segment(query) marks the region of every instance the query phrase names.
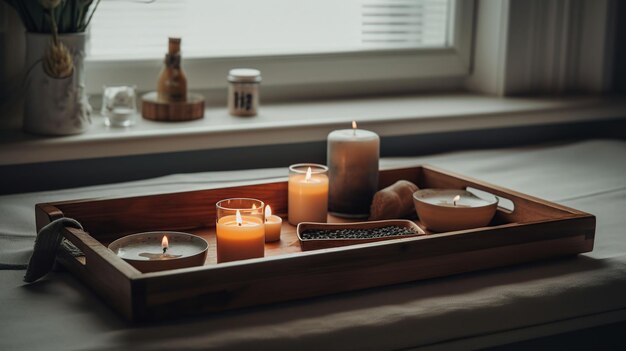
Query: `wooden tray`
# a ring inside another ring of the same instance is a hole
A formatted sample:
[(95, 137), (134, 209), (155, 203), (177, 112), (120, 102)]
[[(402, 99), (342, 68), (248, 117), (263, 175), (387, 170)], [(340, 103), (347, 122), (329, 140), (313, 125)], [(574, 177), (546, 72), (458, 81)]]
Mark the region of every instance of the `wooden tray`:
[[(385, 187), (400, 179), (412, 181), (422, 188), (472, 188), (485, 191), (511, 201), (515, 208), (511, 211), (499, 209), (490, 226), (469, 230), (434, 234), (303, 252), (293, 226), (284, 221), (282, 241), (266, 244), (266, 258), (216, 264), (215, 243), (215, 202), (224, 198), (244, 196), (258, 198), (271, 205), (274, 213), (282, 217), (287, 215), (287, 181), (227, 188), (126, 198), (71, 201), (36, 205), (37, 229), (62, 216), (74, 218), (81, 222), (86, 231), (66, 227), (62, 234), (83, 251), (84, 257), (74, 257), (62, 250), (59, 256), (59, 262), (91, 288), (125, 318), (134, 321), (150, 321), (218, 311), (400, 283), (591, 251), (594, 247), (595, 217), (589, 214), (429, 166), (380, 171), (380, 188)], [(208, 240), (210, 247), (205, 266), (142, 274), (105, 247), (113, 240), (132, 233), (156, 230), (184, 231), (197, 234)]]

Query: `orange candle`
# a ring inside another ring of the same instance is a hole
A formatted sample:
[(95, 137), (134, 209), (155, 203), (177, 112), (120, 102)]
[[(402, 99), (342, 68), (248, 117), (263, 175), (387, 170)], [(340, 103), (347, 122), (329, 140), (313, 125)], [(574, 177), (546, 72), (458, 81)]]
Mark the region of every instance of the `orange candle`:
[(264, 253), (265, 234), (263, 221), (260, 218), (251, 216), (242, 216), (238, 209), (236, 215), (225, 216), (219, 219), (216, 226), (217, 240), (217, 258), (218, 262), (226, 262), (245, 259), (263, 257)]
[(329, 180), (327, 175), (328, 167), (314, 164), (299, 164), (290, 166), (290, 173), (288, 183), (288, 220), (292, 225), (296, 225), (301, 222), (320, 222), (324, 223), (327, 221)]
[(282, 223), (282, 219), (276, 215), (272, 215), (271, 207), (268, 204), (265, 208), (265, 242), (271, 242), (280, 240), (281, 231)]

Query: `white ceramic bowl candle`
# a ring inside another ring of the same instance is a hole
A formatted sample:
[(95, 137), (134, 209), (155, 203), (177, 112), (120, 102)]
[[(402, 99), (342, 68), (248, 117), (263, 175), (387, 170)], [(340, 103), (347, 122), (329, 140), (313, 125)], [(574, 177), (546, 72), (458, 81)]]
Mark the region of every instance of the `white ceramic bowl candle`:
[(133, 234), (123, 237), (112, 242), (108, 247), (116, 254), (141, 272), (150, 272), (181, 268), (203, 265), (206, 259), (208, 247), (208, 242), (199, 236), (187, 233), (167, 231), (156, 231)]
[(480, 198), (469, 192), (464, 190), (448, 189), (423, 189), (415, 192), (413, 195), (414, 202), (417, 214), (422, 224), (429, 230), (437, 232), (442, 232), (469, 229), (487, 226), (491, 221), (495, 214), (497, 207), (498, 199), (495, 197), (488, 199)]

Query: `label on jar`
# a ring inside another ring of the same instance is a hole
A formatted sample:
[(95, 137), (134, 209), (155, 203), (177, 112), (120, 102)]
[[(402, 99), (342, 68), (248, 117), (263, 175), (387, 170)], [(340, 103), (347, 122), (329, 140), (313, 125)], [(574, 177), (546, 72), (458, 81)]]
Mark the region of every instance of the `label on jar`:
[(259, 83), (243, 83), (231, 82), (229, 86), (229, 94), (228, 101), (229, 111), (231, 115), (240, 116), (252, 116), (257, 114), (259, 102)]

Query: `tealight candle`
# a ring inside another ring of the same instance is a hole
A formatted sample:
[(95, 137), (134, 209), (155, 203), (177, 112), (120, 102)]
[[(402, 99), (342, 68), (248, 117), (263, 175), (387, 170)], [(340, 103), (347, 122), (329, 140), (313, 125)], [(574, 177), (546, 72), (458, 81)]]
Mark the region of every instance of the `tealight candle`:
[(289, 167), (288, 192), (288, 222), (295, 226), (301, 222), (326, 222), (328, 209), (328, 192), (329, 182), (327, 174), (328, 169), (326, 166), (315, 164), (297, 164)]
[(280, 240), (281, 231), (282, 223), (282, 219), (278, 216), (272, 214), (271, 208), (268, 204), (265, 208), (265, 242), (271, 242)]
[(495, 196), (490, 199), (486, 199), (480, 198), (469, 192), (464, 190), (448, 189), (424, 189), (416, 191), (413, 195), (414, 201), (417, 214), (423, 225), (429, 230), (439, 232), (451, 231), (476, 228), (487, 226), (494, 216), (497, 208), (498, 200)]
[(330, 180), (329, 191), (329, 212), (342, 217), (368, 217), (372, 199), (378, 188), (379, 164), (379, 150), (380, 140), (377, 134), (368, 130), (358, 129), (356, 124), (353, 120), (352, 129), (335, 130), (328, 135), (327, 146), (327, 159)]
[(116, 240), (111, 243), (109, 247), (115, 254), (142, 272), (151, 272), (179, 268), (203, 265), (206, 259), (208, 247), (207, 241), (200, 237), (186, 233), (165, 231), (163, 232), (148, 232), (129, 235)]
[(220, 200), (216, 205), (217, 211), (216, 236), (217, 240), (217, 263), (261, 257), (264, 257), (265, 227), (261, 210), (264, 205), (262, 201), (254, 199), (240, 198)]

